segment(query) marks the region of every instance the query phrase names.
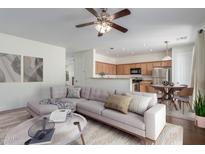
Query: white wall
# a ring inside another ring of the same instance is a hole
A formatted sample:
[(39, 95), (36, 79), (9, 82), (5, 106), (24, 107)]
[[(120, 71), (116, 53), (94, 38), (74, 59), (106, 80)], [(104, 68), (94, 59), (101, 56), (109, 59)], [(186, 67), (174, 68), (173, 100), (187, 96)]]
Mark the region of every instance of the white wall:
[(181, 46), (173, 48), (172, 51), (172, 81), (175, 83), (185, 84), (190, 85), (191, 83), (191, 67), (192, 63), (193, 45), (191, 44), (189, 45)]
[(103, 55), (96, 53), (95, 54), (95, 60), (98, 61), (106, 63), (115, 64), (116, 64), (116, 58), (114, 58)]
[[(65, 84), (65, 48), (55, 46), (39, 42), (21, 38), (13, 36), (0, 33), (0, 52), (20, 55), (24, 56), (43, 57), (43, 82), (31, 83), (0, 83), (0, 111), (5, 110), (17, 108), (25, 106), (28, 101), (37, 100), (49, 97), (49, 86), (54, 85), (60, 85)], [(23, 65), (20, 66), (23, 67)]]
[(166, 54), (165, 52), (149, 52), (151, 53), (141, 54), (140, 54), (133, 56), (124, 57), (120, 58), (121, 57), (117, 58), (116, 59), (116, 64), (120, 64), (133, 63), (147, 62), (156, 61), (161, 61), (162, 59)]
[[(107, 63), (118, 64), (122, 64), (135, 63), (146, 62), (157, 61), (161, 61), (164, 56), (165, 58), (166, 52), (149, 52), (151, 53), (147, 53), (143, 54), (141, 53), (137, 55), (124, 57), (113, 57), (115, 58), (111, 57), (105, 56), (98, 53), (97, 52), (95, 57), (97, 62), (98, 61)], [(168, 54), (171, 55), (171, 53)]]

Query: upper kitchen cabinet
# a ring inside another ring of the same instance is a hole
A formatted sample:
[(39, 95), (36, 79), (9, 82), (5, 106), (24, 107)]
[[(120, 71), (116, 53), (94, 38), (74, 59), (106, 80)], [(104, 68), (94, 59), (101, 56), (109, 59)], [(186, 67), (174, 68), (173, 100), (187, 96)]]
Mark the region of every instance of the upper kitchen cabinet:
[(131, 64), (130, 66), (130, 64), (126, 64), (124, 65), (123, 66), (123, 75), (130, 75)]
[(104, 72), (104, 73), (112, 75), (130, 75), (130, 69), (135, 68), (141, 68), (141, 74), (144, 75), (152, 75), (152, 72), (153, 68), (160, 67), (171, 67), (172, 60), (168, 61), (164, 61), (146, 62), (138, 63), (124, 64), (120, 64), (114, 65), (116, 64), (110, 64), (96, 61), (96, 73)]
[(116, 67), (117, 73), (116, 71), (117, 75), (123, 75), (124, 71), (124, 64), (120, 64), (116, 66)]
[(96, 74), (98, 74), (102, 72), (104, 72), (106, 74), (112, 75), (116, 75), (116, 65), (114, 64), (105, 63), (96, 61)]
[(151, 61), (150, 63), (146, 63), (146, 67), (147, 71), (146, 69), (146, 75), (152, 75), (153, 65), (153, 63)]
[(103, 71), (103, 63), (99, 62), (96, 62), (96, 74), (98, 74)]
[(161, 61), (161, 66), (164, 67), (172, 67), (172, 61), (170, 60), (166, 61)]
[(147, 75), (147, 64), (145, 63), (141, 63), (140, 65), (141, 71), (142, 76), (143, 75)]
[(152, 62), (153, 68), (160, 67), (162, 66), (161, 61), (157, 62)]

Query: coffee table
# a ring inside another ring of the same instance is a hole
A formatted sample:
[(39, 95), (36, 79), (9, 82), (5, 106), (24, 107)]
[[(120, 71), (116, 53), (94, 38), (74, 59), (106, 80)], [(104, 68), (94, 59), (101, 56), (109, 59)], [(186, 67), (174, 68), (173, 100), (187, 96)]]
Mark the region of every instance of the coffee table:
[[(55, 130), (54, 135), (50, 144), (55, 145), (62, 145), (69, 144), (78, 139), (81, 138), (83, 144), (85, 144), (83, 136), (83, 131), (85, 128), (87, 124), (87, 120), (82, 116), (78, 114), (74, 113), (73, 112), (71, 117), (67, 118), (66, 122), (60, 123), (55, 123)], [(30, 138), (28, 135), (28, 130), (38, 119), (43, 117), (41, 117), (37, 117), (30, 119), (20, 124), (9, 131), (6, 136), (4, 142), (5, 145), (22, 145)]]

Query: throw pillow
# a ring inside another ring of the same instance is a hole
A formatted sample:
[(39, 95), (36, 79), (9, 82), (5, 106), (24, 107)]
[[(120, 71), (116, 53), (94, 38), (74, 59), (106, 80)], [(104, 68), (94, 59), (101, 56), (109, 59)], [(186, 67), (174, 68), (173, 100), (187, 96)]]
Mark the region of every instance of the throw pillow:
[(68, 91), (67, 96), (69, 98), (80, 98), (80, 94), (81, 88), (73, 87), (68, 87)]
[(128, 108), (131, 100), (132, 100), (132, 97), (130, 96), (114, 95), (112, 95), (108, 97), (107, 101), (104, 106), (107, 108), (113, 109), (119, 111), (123, 113), (127, 113), (128, 112)]
[(134, 112), (138, 114), (139, 114), (143, 115), (144, 113), (148, 108), (149, 103), (152, 99), (152, 97), (143, 96), (141, 95), (137, 95), (127, 94), (128, 96), (132, 96), (133, 98), (129, 105), (129, 111)]

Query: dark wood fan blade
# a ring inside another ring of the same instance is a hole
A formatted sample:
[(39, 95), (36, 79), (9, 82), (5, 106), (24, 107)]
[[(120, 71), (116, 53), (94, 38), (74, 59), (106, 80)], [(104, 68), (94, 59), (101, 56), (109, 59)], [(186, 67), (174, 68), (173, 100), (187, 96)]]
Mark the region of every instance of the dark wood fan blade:
[(77, 29), (78, 28), (91, 25), (95, 24), (95, 22), (89, 22), (87, 23), (76, 25)]
[(103, 33), (98, 32), (98, 37), (103, 36)]
[(112, 22), (111, 21), (110, 26), (124, 33), (125, 33), (129, 30), (119, 25)]
[(125, 10), (122, 10), (112, 15), (111, 16), (111, 20), (113, 20), (121, 17), (126, 16), (132, 13), (127, 9), (123, 9)]
[(95, 17), (98, 17), (98, 13), (92, 8), (86, 8), (86, 10), (93, 14)]

